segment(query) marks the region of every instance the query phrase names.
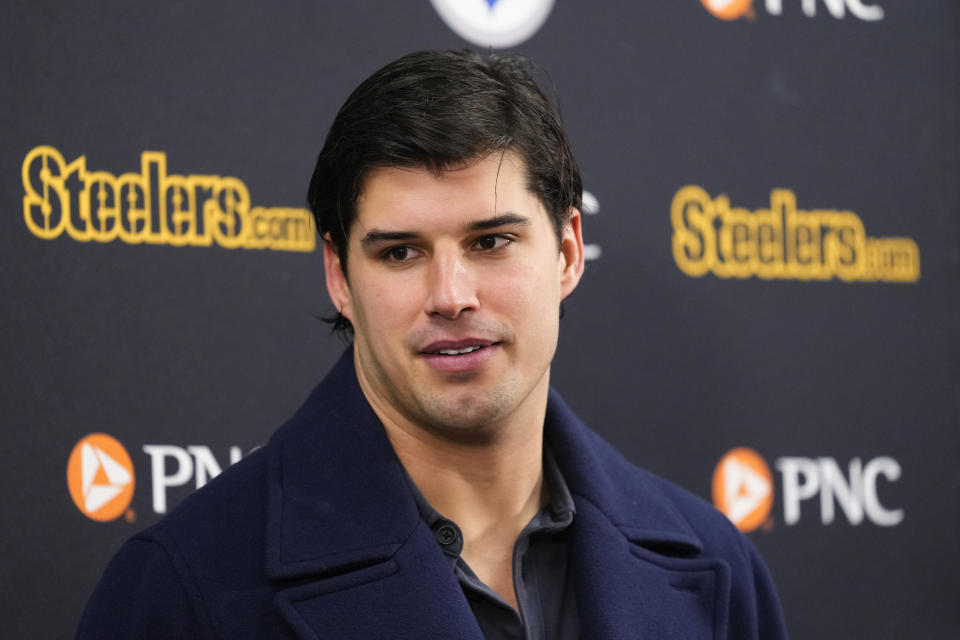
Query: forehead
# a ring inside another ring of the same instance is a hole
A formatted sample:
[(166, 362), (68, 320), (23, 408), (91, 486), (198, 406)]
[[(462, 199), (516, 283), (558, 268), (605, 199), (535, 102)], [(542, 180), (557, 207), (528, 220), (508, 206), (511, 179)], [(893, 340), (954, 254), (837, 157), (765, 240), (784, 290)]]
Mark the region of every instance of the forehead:
[(493, 154), (439, 172), (424, 168), (385, 167), (372, 169), (365, 177), (357, 201), (357, 218), (354, 223), (362, 226), (377, 225), (387, 222), (411, 225), (442, 225), (445, 221), (456, 222), (478, 217), (486, 217), (508, 211), (532, 215), (535, 209), (543, 210), (538, 198), (527, 187), (527, 172), (521, 159), (511, 152)]

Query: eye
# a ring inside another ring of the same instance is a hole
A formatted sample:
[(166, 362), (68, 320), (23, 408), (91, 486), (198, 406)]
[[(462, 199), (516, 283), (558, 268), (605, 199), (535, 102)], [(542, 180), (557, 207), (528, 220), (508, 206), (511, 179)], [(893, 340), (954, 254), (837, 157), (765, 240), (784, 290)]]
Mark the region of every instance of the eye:
[(420, 252), (416, 249), (409, 246), (402, 245), (389, 248), (382, 255), (383, 259), (389, 262), (401, 263), (406, 262), (418, 256)]
[(512, 242), (512, 239), (502, 235), (493, 234), (480, 237), (476, 242), (475, 245), (478, 249), (486, 251), (491, 251), (503, 248)]

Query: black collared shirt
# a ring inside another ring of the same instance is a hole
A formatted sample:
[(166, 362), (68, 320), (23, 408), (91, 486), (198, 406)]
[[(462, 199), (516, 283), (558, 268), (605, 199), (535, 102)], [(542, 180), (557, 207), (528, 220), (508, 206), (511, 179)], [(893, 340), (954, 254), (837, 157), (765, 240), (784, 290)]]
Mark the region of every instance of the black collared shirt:
[(569, 577), (568, 548), (569, 527), (576, 512), (570, 492), (549, 450), (544, 451), (544, 478), (551, 501), (535, 515), (518, 536), (513, 552), (513, 579), (519, 610), (515, 609), (476, 576), (461, 556), (463, 537), (457, 524), (440, 514), (433, 508), (408, 476), (410, 486), (422, 519), (433, 531), (439, 545), (449, 560), (453, 571), (487, 640), (570, 640), (579, 638), (579, 624), (573, 584)]

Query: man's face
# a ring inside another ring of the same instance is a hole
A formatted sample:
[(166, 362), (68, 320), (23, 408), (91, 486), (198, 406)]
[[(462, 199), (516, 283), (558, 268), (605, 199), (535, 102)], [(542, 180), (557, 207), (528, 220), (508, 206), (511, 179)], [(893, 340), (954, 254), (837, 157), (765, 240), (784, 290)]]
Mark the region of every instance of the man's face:
[(549, 383), (549, 367), (557, 345), (560, 301), (575, 288), (583, 269), (579, 213), (575, 211), (559, 242), (549, 216), (537, 197), (527, 189), (522, 162), (513, 153), (495, 154), (466, 166), (436, 174), (424, 169), (378, 168), (366, 175), (349, 238), (347, 282), (331, 244), (325, 243), (326, 282), (333, 301), (354, 326), (357, 372), (366, 395), (381, 416), (454, 437), (470, 437), (514, 418), (541, 415)]

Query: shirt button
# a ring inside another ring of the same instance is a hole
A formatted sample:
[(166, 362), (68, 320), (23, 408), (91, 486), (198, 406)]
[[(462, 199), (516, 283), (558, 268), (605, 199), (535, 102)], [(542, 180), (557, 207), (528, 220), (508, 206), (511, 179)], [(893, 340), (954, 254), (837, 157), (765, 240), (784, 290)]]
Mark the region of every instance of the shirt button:
[(458, 553), (462, 546), (462, 539), (459, 530), (455, 524), (447, 520), (440, 520), (434, 527), (434, 535), (439, 544), (448, 551)]
[(456, 539), (456, 532), (452, 525), (448, 523), (444, 523), (437, 528), (436, 533), (436, 537), (440, 544), (446, 546), (452, 544)]

